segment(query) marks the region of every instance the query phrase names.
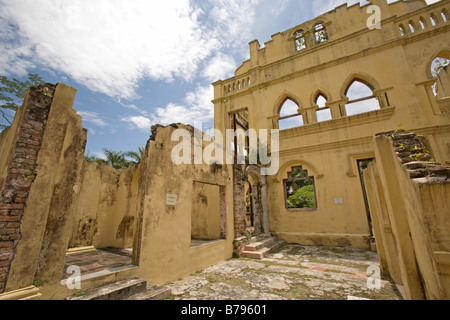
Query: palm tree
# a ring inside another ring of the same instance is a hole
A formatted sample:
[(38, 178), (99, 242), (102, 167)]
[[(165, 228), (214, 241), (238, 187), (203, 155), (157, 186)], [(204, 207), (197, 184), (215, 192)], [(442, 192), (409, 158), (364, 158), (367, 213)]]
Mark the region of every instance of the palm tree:
[(133, 161), (133, 162), (138, 163), (141, 161), (141, 157), (144, 150), (145, 150), (145, 146), (143, 145), (139, 147), (138, 146), (138, 151), (129, 151), (125, 153), (125, 157), (126, 156), (134, 160)]
[(107, 163), (113, 166), (113, 168), (120, 170), (127, 168), (131, 165), (130, 161), (126, 159), (126, 152), (118, 151), (114, 151), (104, 148), (104, 152), (106, 156), (106, 163)]

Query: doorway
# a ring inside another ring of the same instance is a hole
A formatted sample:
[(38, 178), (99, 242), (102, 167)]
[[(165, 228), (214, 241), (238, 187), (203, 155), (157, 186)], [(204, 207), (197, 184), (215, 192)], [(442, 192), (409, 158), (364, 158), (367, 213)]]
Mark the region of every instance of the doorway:
[(255, 223), (255, 218), (254, 220), (255, 213), (254, 209), (253, 192), (251, 183), (248, 181), (246, 181), (245, 186), (245, 192), (246, 212), (246, 229), (250, 231), (254, 231)]
[(369, 228), (370, 236), (373, 241), (374, 238), (373, 227), (368, 200), (364, 183), (363, 171), (368, 167), (370, 163), (374, 162), (374, 158), (367, 158), (369, 159), (365, 159), (357, 160), (357, 163), (360, 180), (364, 201), (367, 219)]

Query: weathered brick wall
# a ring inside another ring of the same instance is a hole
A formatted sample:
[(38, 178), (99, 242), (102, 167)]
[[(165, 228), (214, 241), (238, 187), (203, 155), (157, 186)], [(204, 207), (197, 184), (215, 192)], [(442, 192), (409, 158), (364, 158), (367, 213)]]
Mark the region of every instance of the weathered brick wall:
[(440, 177), (450, 177), (450, 167), (444, 166), (440, 163), (435, 162), (431, 153), (426, 148), (420, 139), (416, 134), (402, 130), (398, 130), (382, 134), (391, 137), (395, 151), (395, 152), (401, 163), (408, 171), (411, 179)]
[(245, 171), (245, 165), (235, 164), (233, 167), (234, 171), (233, 184), (233, 189), (234, 221), (234, 234), (235, 238), (239, 238), (244, 234), (246, 227), (246, 214), (245, 191), (245, 183), (247, 180), (247, 175)]
[(29, 192), (34, 179), (38, 173), (36, 172), (37, 158), (41, 145), (45, 129), (52, 100), (52, 94), (55, 89), (55, 85), (47, 84), (48, 85), (29, 89), (29, 97), (22, 106), (25, 110), (21, 125), (18, 128), (18, 136), (14, 148), (4, 184), (1, 188), (0, 201), (0, 293), (4, 291), (6, 282), (11, 264), (14, 258), (15, 250), (19, 240), (21, 239), (20, 227)]

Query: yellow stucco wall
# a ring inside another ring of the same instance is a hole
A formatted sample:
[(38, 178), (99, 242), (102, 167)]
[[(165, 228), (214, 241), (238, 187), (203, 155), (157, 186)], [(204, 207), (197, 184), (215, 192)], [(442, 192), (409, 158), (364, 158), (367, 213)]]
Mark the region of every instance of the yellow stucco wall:
[(111, 166), (103, 164), (84, 162), (80, 187), (80, 195), (77, 200), (76, 209), (78, 217), (72, 235), (69, 247), (73, 248), (76, 247), (93, 246), (97, 248), (113, 247), (120, 248), (132, 248), (136, 222), (136, 196), (139, 172), (136, 165), (123, 171), (116, 170)]
[[(165, 128), (158, 128), (155, 140), (148, 143), (140, 166), (141, 174), (138, 198), (140, 203), (138, 209), (138, 221), (142, 221), (137, 229), (141, 236), (140, 243), (137, 247), (138, 252), (139, 276), (154, 283), (163, 284), (193, 273), (221, 261), (232, 257), (233, 227), (232, 186), (227, 166), (211, 166), (204, 163), (200, 165), (187, 164), (175, 165), (170, 160), (173, 147), (180, 142), (171, 140), (171, 135), (177, 129), (170, 126)], [(199, 205), (196, 194), (199, 190), (201, 184), (204, 188), (209, 210), (214, 206), (214, 212), (208, 210), (208, 215), (215, 215), (214, 219), (208, 218), (202, 222), (208, 222), (208, 238), (214, 238), (218, 241), (195, 247), (191, 247), (192, 227), (199, 226), (191, 219), (198, 219), (197, 214), (206, 214), (207, 211), (195, 212), (195, 208)], [(218, 237), (217, 230), (222, 219), (226, 226), (226, 231)], [(167, 204), (167, 195), (176, 196), (176, 204), (172, 203)], [(192, 127), (177, 125), (180, 129), (184, 129), (192, 131)], [(224, 190), (218, 198), (217, 191), (220, 189)], [(218, 201), (221, 203), (217, 212)], [(215, 232), (210, 232), (213, 227)]]
[[(280, 148), (279, 152), (280, 170), (277, 175), (268, 177), (270, 230), (287, 241), (305, 244), (348, 245), (367, 248), (370, 235), (361, 185), (356, 165), (357, 161), (374, 157), (372, 138), (377, 133), (402, 128), (427, 136), (434, 159), (446, 165), (450, 160), (449, 146), (450, 114), (446, 112), (445, 101), (435, 98), (430, 87), (437, 81), (431, 74), (431, 63), (436, 56), (446, 57), (450, 51), (449, 24), (442, 19), (441, 13), (443, 9), (450, 10), (450, 1), (444, 1), (427, 6), (425, 1), (400, 1), (390, 4), (382, 0), (373, 3), (380, 6), (382, 15), (381, 29), (370, 30), (366, 23), (370, 16), (367, 12), (367, 6), (361, 7), (357, 4), (350, 7), (343, 5), (312, 20), (276, 34), (262, 46), (256, 40), (249, 43), (251, 57), (237, 69), (233, 78), (214, 82), (215, 128), (221, 130), (230, 129), (230, 115), (239, 110), (248, 110), (250, 129), (278, 129), (279, 110), (288, 98), (298, 105), (298, 114), (302, 116), (305, 125), (280, 131)], [(301, 165), (314, 175), (318, 205), (316, 210), (287, 210), (285, 204), (283, 180), (294, 165)], [(381, 109), (350, 116), (346, 115), (345, 106), (348, 101), (345, 91), (354, 79), (366, 82), (373, 88), (373, 95), (378, 100)], [(432, 27), (430, 22), (424, 30), (416, 28), (416, 32), (401, 36), (398, 30), (399, 25), (425, 17), (429, 20), (431, 13), (438, 17), (438, 23)], [(325, 95), (333, 118), (329, 121), (317, 122), (315, 98), (319, 92)], [(315, 44), (312, 29), (316, 22), (322, 22), (328, 32), (328, 41)], [(294, 42), (294, 32), (301, 29), (306, 32), (307, 49), (296, 52)]]
[(403, 285), (408, 299), (448, 299), (450, 290), (449, 285), (448, 262), (449, 252), (448, 248), (449, 232), (448, 223), (449, 213), (447, 200), (449, 195), (450, 185), (444, 176), (429, 176), (412, 180), (408, 171), (401, 163), (394, 151), (392, 140), (384, 136), (379, 136), (374, 139), (377, 160), (369, 166), (365, 173), (371, 211), (374, 218), (374, 228), (380, 260), (384, 272), (389, 273), (397, 284)]

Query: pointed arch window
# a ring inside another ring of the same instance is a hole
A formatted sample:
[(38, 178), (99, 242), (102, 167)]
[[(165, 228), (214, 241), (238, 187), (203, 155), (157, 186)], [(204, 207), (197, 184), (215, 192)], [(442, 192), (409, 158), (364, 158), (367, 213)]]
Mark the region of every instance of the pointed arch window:
[(377, 98), (374, 97), (373, 91), (373, 87), (365, 81), (358, 79), (354, 79), (347, 88), (345, 92), (346, 96), (349, 100), (346, 105), (346, 112), (348, 116), (358, 114), (364, 113), (380, 109), (380, 105)]
[(415, 32), (415, 25), (413, 21), (410, 21), (409, 24), (409, 28), (412, 34), (413, 33)]
[(298, 167), (292, 167), (291, 169), (292, 171), (288, 173), (288, 177), (284, 180), (285, 198), (286, 209), (316, 209), (317, 207), (316, 194), (314, 178), (308, 174), (307, 170), (305, 170), (300, 166)]
[(295, 47), (296, 51), (300, 51), (306, 49), (307, 47), (305, 35), (303, 30), (299, 30), (294, 33), (295, 38)]
[(290, 99), (286, 99), (279, 111), (279, 115), (280, 117), (278, 122), (279, 124), (279, 129), (282, 130), (297, 127), (304, 125), (303, 118), (298, 112), (298, 105), (294, 101)]
[(314, 30), (315, 42), (318, 43), (316, 44), (325, 42), (328, 40), (328, 36), (327, 31), (323, 23), (321, 22), (314, 24)]
[(316, 112), (317, 116), (317, 121), (320, 122), (331, 120), (332, 120), (332, 117), (330, 108), (326, 106), (327, 100), (328, 100), (326, 96), (324, 94), (320, 93), (316, 96), (315, 100), (315, 104), (319, 107), (318, 108)]
[(399, 32), (402, 37), (406, 35), (406, 31), (405, 27), (401, 24), (400, 26), (399, 24)]

